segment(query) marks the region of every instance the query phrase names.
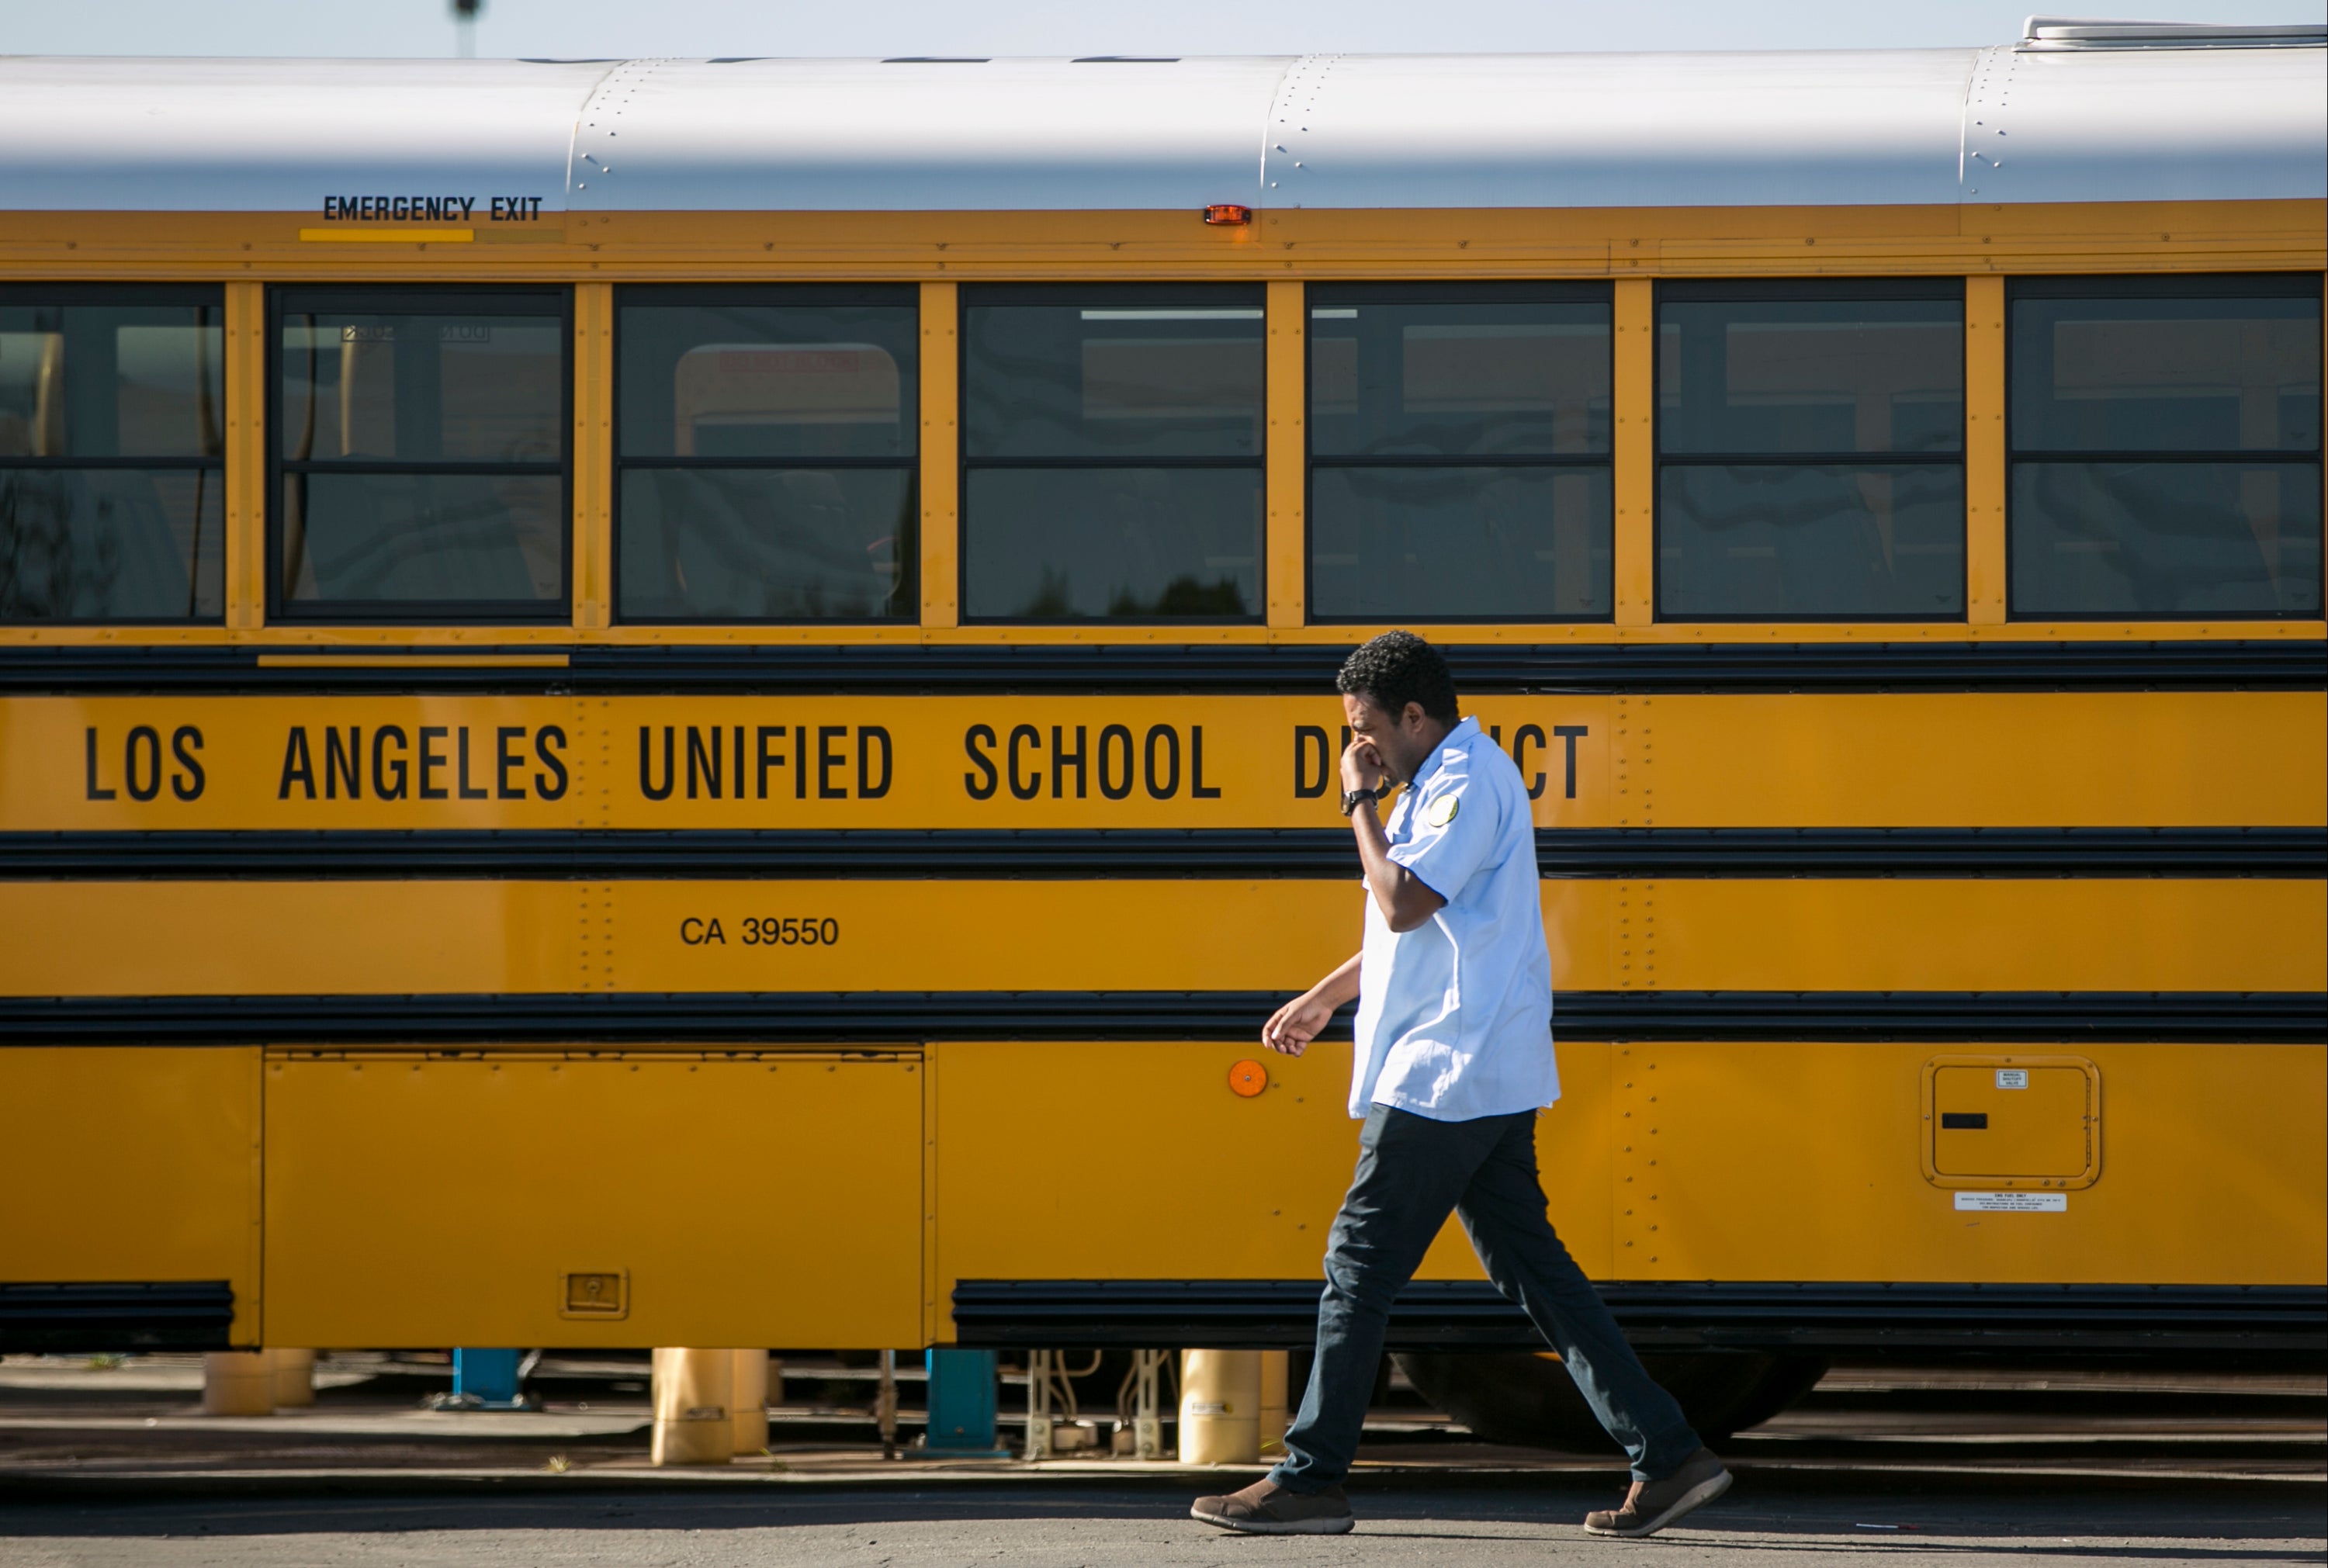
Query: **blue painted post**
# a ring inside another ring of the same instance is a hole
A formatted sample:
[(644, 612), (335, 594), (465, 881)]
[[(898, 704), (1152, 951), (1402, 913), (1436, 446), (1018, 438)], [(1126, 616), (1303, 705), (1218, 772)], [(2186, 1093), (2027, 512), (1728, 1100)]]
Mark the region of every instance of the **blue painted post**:
[(926, 1352), (928, 1413), (925, 1445), (932, 1451), (963, 1453), (991, 1453), (997, 1450), (997, 1357), (994, 1351), (934, 1347)]
[(488, 1405), (510, 1405), (518, 1398), (518, 1369), (521, 1352), (516, 1349), (455, 1348), (453, 1353), (454, 1378), (453, 1393), (455, 1398), (470, 1394)]

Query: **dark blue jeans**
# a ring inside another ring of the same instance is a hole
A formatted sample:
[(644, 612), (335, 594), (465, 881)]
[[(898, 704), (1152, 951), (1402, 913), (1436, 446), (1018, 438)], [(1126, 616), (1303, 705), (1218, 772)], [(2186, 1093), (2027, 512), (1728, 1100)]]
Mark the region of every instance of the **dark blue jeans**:
[(1600, 1297), (1553, 1230), (1535, 1163), (1534, 1112), (1447, 1123), (1378, 1104), (1365, 1118), (1356, 1176), (1329, 1235), (1314, 1362), (1300, 1409), (1284, 1440), (1288, 1454), (1269, 1478), (1299, 1494), (1318, 1491), (1343, 1480), (1353, 1460), (1384, 1343), (1388, 1308), (1415, 1271), (1451, 1211), (1459, 1216), (1486, 1271), (1503, 1295), (1521, 1306), (1563, 1363), (1605, 1429), (1627, 1451), (1635, 1479), (1658, 1479), (1675, 1471), (1701, 1444), (1674, 1399), (1648, 1376)]

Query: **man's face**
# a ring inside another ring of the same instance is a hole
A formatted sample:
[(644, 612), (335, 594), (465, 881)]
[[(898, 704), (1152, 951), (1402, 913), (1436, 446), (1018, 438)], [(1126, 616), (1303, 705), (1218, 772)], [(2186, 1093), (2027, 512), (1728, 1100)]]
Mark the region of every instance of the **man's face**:
[(1431, 749), (1423, 737), (1431, 725), (1419, 703), (1407, 703), (1403, 713), (1394, 717), (1365, 694), (1344, 694), (1345, 715), (1355, 737), (1370, 740), (1385, 765), (1390, 779), (1400, 784), (1410, 783)]

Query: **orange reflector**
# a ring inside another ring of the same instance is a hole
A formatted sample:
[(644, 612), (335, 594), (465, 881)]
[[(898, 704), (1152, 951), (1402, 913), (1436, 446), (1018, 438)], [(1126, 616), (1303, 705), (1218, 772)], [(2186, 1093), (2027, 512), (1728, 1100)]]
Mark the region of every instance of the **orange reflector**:
[(1243, 226), (1250, 223), (1252, 215), (1251, 209), (1244, 205), (1224, 203), (1208, 205), (1204, 211), (1203, 219), (1207, 225), (1219, 226)]
[(1260, 1062), (1249, 1059), (1237, 1061), (1230, 1069), (1228, 1083), (1233, 1092), (1241, 1097), (1252, 1098), (1260, 1095), (1268, 1086), (1267, 1071)]

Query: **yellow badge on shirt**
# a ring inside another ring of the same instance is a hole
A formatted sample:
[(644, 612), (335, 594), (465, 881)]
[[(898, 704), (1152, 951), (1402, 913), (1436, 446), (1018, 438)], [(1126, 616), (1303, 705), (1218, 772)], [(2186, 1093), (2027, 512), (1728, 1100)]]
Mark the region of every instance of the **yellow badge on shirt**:
[(1426, 820), (1432, 827), (1443, 829), (1456, 818), (1460, 808), (1460, 798), (1452, 793), (1440, 796), (1425, 810)]

